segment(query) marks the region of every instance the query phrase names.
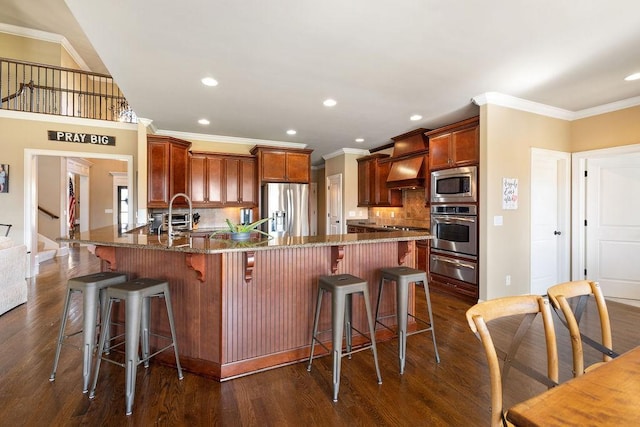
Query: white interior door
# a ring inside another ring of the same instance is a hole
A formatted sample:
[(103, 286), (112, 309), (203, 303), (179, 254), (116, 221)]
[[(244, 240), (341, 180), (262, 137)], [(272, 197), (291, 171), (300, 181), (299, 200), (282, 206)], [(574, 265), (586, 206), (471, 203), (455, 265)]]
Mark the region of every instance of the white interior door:
[(327, 231), (327, 235), (336, 234), (343, 234), (342, 201), (342, 174), (327, 176), (327, 210), (328, 214)]
[(550, 286), (569, 280), (570, 274), (570, 153), (533, 148), (531, 154), (531, 231), (530, 290), (531, 294), (544, 295)]
[(591, 158), (587, 160), (586, 202), (586, 278), (600, 282), (605, 296), (634, 300), (640, 299), (640, 153), (625, 154), (599, 158)]

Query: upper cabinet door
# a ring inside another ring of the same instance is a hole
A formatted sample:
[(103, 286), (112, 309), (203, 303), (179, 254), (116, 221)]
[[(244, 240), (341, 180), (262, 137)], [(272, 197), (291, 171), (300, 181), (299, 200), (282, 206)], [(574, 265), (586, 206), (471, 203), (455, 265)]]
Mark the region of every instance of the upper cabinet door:
[(477, 164), (479, 160), (479, 127), (475, 127), (458, 131), (452, 133), (452, 148), (453, 158), (456, 166), (473, 165)]
[(302, 153), (288, 152), (286, 155), (286, 176), (288, 182), (303, 183), (310, 183), (310, 157), (308, 153)]
[(260, 184), (267, 182), (310, 183), (310, 155), (313, 150), (301, 149), (286, 149), (275, 147), (256, 146), (250, 152), (258, 157), (258, 177)]
[(190, 196), (194, 205), (198, 205), (207, 201), (206, 184), (206, 174), (207, 158), (203, 155), (191, 155), (190, 162)]
[(430, 139), (429, 146), (429, 162), (430, 170), (446, 168), (450, 166), (450, 148), (451, 134), (447, 133)]
[(261, 154), (262, 180), (268, 182), (287, 182), (286, 166), (287, 160), (285, 152), (272, 152), (266, 151)]
[(246, 206), (257, 206), (258, 199), (257, 194), (257, 189), (256, 162), (254, 158), (245, 158), (240, 161), (241, 183), (240, 182), (241, 202)]
[(255, 168), (255, 158), (251, 156), (231, 155), (199, 152), (191, 154), (191, 181), (190, 186), (192, 202), (197, 207), (213, 208), (229, 206), (250, 207), (257, 207), (257, 186)]
[(387, 188), (387, 180), (389, 173), (391, 164), (387, 162), (381, 164), (378, 160), (390, 157), (385, 154), (376, 154), (357, 159), (358, 165), (358, 206), (402, 207), (402, 192), (398, 189), (391, 189)]
[(148, 186), (147, 193), (148, 198), (147, 203), (149, 207), (167, 207), (169, 200), (169, 157), (170, 153), (168, 144), (162, 141), (158, 142), (152, 141), (148, 141), (147, 147), (148, 149), (147, 158), (148, 162), (147, 169), (147, 182)]
[(224, 177), (223, 173), (224, 163), (222, 157), (213, 157), (209, 156), (207, 159), (207, 165), (206, 169), (207, 173), (206, 185), (207, 193), (207, 203), (214, 206), (221, 205), (224, 199), (222, 189), (223, 189)]
[(425, 133), (429, 138), (429, 164), (430, 170), (435, 170), (462, 166), (477, 165), (479, 161), (479, 127), (478, 118), (475, 117)]
[[(189, 189), (189, 156), (188, 149), (192, 146), (190, 142), (177, 139), (172, 137), (149, 135), (147, 139), (147, 207), (154, 208), (167, 208), (171, 198), (178, 193), (186, 193)], [(176, 200), (176, 205), (186, 205), (186, 201), (182, 198)]]

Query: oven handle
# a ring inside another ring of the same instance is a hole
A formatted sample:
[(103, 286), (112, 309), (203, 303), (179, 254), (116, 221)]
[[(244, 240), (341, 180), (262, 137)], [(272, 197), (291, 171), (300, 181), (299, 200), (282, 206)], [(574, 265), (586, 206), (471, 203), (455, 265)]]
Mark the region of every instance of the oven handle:
[(453, 220), (454, 221), (457, 221), (475, 223), (475, 217), (471, 218), (472, 217), (451, 216), (448, 216), (434, 215), (433, 218), (443, 223), (451, 224)]
[(456, 265), (457, 266), (467, 268), (473, 270), (475, 270), (475, 266), (456, 260), (448, 259), (450, 258), (445, 258), (435, 255), (433, 255), (433, 256), (435, 260), (447, 263)]

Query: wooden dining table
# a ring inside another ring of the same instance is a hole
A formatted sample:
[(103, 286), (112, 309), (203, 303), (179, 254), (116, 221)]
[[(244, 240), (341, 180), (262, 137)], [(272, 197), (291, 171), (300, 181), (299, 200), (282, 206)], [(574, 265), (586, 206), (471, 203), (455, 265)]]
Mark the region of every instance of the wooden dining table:
[(640, 346), (639, 346), (600, 366), (579, 377), (572, 379), (537, 396), (515, 405), (508, 410), (507, 420), (517, 426), (640, 426)]

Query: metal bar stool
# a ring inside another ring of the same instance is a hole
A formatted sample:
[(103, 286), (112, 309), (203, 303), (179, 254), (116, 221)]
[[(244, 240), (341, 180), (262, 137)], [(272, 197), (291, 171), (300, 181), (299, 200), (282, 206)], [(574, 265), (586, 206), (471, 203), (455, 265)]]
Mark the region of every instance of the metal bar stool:
[[(375, 329), (370, 307), (367, 282), (360, 278), (347, 274), (342, 274), (331, 276), (320, 276), (319, 281), (318, 292), (312, 336), (311, 349), (307, 370), (310, 371), (314, 354), (315, 342), (319, 344), (328, 351), (331, 351), (318, 339), (318, 326), (321, 309), (322, 297), (325, 292), (331, 292), (332, 300), (332, 343), (333, 365), (333, 401), (337, 402), (340, 380), (341, 358), (345, 356), (351, 357), (351, 354), (371, 348), (373, 353), (378, 383), (382, 383), (378, 362), (375, 338)], [(362, 332), (352, 326), (352, 296), (356, 293), (362, 293), (365, 305), (367, 320), (369, 327), (369, 344), (356, 350), (352, 350), (352, 329), (364, 336)], [(343, 325), (346, 330), (346, 352), (342, 352)]]
[[(179, 359), (174, 320), (171, 303), (168, 282), (147, 278), (141, 278), (110, 287), (107, 290), (108, 304), (104, 323), (110, 322), (113, 301), (125, 301), (125, 363), (120, 363), (101, 354), (97, 358), (92, 387), (89, 397), (94, 399), (101, 361), (105, 360), (125, 368), (125, 390), (126, 416), (131, 414), (134, 400), (137, 366), (141, 363), (148, 367), (150, 358), (173, 346), (179, 379), (184, 379)], [(152, 334), (155, 336), (172, 342), (151, 355), (149, 349), (150, 323), (150, 300), (154, 297), (164, 297), (171, 333), (171, 337)], [(106, 335), (102, 334), (100, 340), (99, 349), (109, 350), (122, 344), (120, 343), (106, 347)], [(142, 336), (142, 358), (138, 352), (138, 348)]]
[[(436, 342), (429, 290), (426, 272), (405, 266), (401, 266), (381, 269), (381, 274), (375, 317), (375, 323), (380, 325), (394, 332), (392, 329), (379, 320), (395, 316), (397, 317), (397, 332), (399, 339), (399, 360), (400, 374), (404, 373), (406, 357), (406, 340), (407, 336), (429, 331), (431, 331), (436, 361), (438, 364), (440, 360)], [(408, 291), (410, 283), (419, 283), (422, 282), (425, 294), (427, 305), (429, 321), (424, 320), (408, 313)], [(396, 313), (391, 315), (379, 317), (379, 308), (382, 297), (382, 293), (385, 281), (396, 281)], [(410, 316), (428, 327), (407, 333), (408, 316)]]
[[(70, 279), (67, 284), (67, 293), (63, 310), (52, 371), (49, 380), (54, 382), (60, 355), (61, 348), (67, 338), (83, 333), (83, 394), (88, 391), (93, 351), (96, 344), (96, 332), (98, 308), (99, 303), (101, 307), (101, 319), (103, 326), (108, 324), (103, 322), (106, 311), (106, 287), (124, 282), (128, 279), (125, 274), (113, 272), (101, 272)], [(78, 292), (83, 292), (83, 329), (65, 336), (65, 332), (72, 294)], [(106, 332), (108, 328), (101, 326), (101, 333)]]

